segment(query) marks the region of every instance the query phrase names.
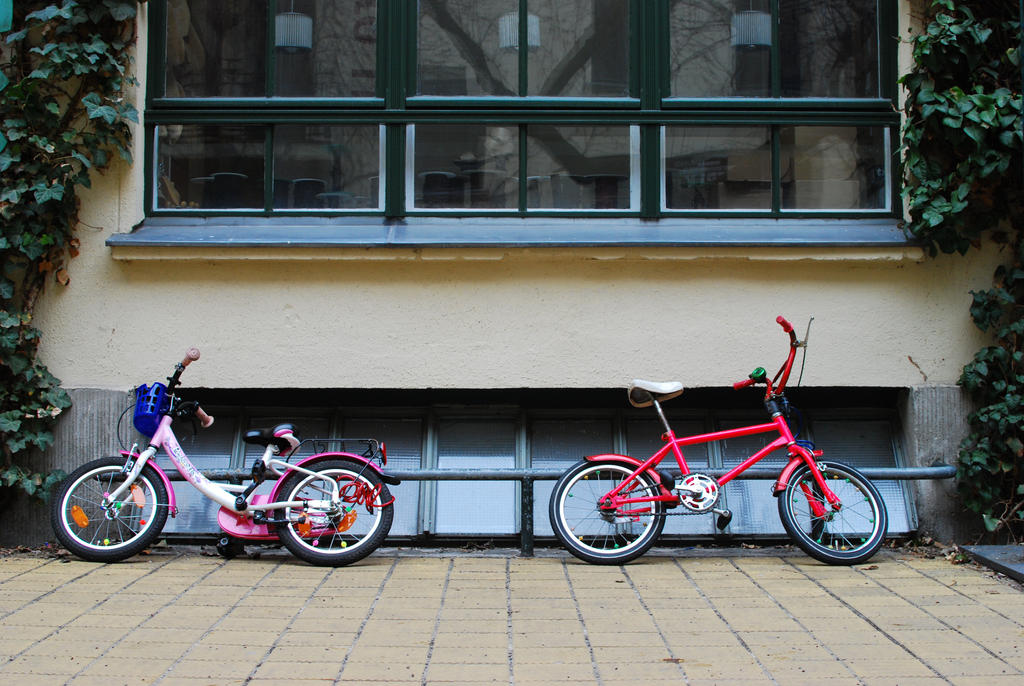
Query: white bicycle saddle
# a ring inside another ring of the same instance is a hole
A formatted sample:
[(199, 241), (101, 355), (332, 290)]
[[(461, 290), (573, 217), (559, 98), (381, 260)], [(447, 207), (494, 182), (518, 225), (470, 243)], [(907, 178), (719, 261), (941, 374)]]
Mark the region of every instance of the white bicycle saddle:
[(628, 387), (628, 395), (630, 403), (634, 406), (639, 408), (651, 406), (656, 398), (660, 402), (674, 398), (681, 394), (684, 388), (681, 382), (654, 382), (635, 378)]

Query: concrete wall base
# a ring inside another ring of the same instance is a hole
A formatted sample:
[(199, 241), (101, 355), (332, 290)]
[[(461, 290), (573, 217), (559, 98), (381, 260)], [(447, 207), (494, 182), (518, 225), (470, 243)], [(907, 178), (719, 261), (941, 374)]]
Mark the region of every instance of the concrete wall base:
[[(956, 464), (959, 444), (968, 432), (967, 418), (973, 408), (965, 392), (958, 386), (918, 386), (906, 389), (901, 395), (899, 407), (902, 427), (902, 442), (907, 466), (930, 466), (934, 464)], [(983, 531), (980, 518), (964, 508), (957, 494), (955, 480), (910, 481), (910, 491), (914, 498), (918, 515), (918, 531), (923, 536), (930, 536), (944, 543), (974, 542)]]
[[(90, 460), (117, 454), (119, 447), (116, 436), (117, 421), (129, 403), (129, 394), (125, 392), (90, 389), (68, 389), (73, 405), (59, 417), (55, 428), (53, 446), (32, 460), (31, 469), (44, 472), (59, 469), (69, 472)], [(0, 530), (0, 546), (26, 545), (35, 546), (55, 539), (50, 524), (49, 504), (43, 504), (18, 489), (11, 489), (9, 497), (0, 501), (0, 515), (4, 523)], [(122, 423), (122, 431), (125, 436), (135, 436), (131, 423), (131, 416), (127, 415)]]

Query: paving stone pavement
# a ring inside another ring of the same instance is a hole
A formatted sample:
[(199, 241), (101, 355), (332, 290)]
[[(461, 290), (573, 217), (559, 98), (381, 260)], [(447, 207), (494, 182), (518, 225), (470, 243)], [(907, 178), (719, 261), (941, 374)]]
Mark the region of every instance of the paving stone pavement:
[(1019, 586), (978, 567), (889, 550), (857, 567), (828, 567), (789, 550), (660, 550), (625, 566), (591, 567), (559, 552), (538, 550), (538, 558), (521, 558), (514, 550), (479, 554), (444, 551), (381, 550), (355, 566), (334, 569), (312, 567), (279, 553), (229, 561), (174, 547), (112, 565), (20, 554), (0, 558), (0, 683), (194, 686), (248, 684), (595, 684), (610, 686), (645, 684), (842, 685), (848, 684), (918, 686), (936, 684), (1024, 685), (1024, 594)]

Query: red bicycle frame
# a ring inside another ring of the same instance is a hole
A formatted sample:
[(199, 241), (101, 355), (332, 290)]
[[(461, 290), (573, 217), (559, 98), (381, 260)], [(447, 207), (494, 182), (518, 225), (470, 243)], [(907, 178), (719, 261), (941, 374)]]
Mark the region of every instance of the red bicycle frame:
[[(586, 461), (598, 461), (612, 459), (637, 466), (634, 472), (614, 489), (603, 496), (599, 502), (602, 509), (613, 510), (620, 515), (646, 514), (650, 510), (622, 510), (623, 506), (657, 502), (679, 504), (680, 496), (672, 492), (674, 484), (666, 485), (655, 468), (671, 451), (683, 476), (691, 474), (681, 447), (764, 433), (778, 432), (778, 437), (716, 480), (718, 487), (723, 486), (774, 451), (787, 447), (790, 459), (773, 486), (773, 493), (776, 497), (786, 489), (793, 471), (802, 464), (806, 464), (826, 501), (837, 511), (841, 506), (840, 500), (828, 486), (814, 459), (822, 455), (821, 451), (809, 449), (797, 443), (778, 401), (782, 398), (795, 358), (796, 350), (803, 345), (798, 340), (791, 324), (780, 316), (776, 320), (790, 336), (790, 349), (787, 359), (773, 379), (768, 381), (761, 369), (755, 371), (749, 379), (733, 384), (738, 389), (762, 381), (768, 385), (765, 396), (766, 406), (772, 409), (772, 422), (677, 438), (666, 419), (656, 398), (653, 403), (666, 429), (663, 439), (667, 444), (643, 462), (629, 456), (610, 454), (587, 456)], [(660, 486), (660, 495), (631, 498), (620, 495), (635, 483), (640, 473), (651, 473)], [(806, 485), (800, 484), (815, 517), (823, 517), (828, 513), (818, 499), (813, 497)]]

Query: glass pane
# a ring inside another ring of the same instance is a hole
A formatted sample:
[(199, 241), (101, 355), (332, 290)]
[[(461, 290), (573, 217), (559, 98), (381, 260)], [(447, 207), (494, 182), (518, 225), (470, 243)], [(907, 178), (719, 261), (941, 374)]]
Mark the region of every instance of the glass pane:
[(744, 127), (726, 127), (672, 126), (665, 128), (664, 159), (665, 207), (669, 209), (698, 210), (713, 209), (771, 209), (771, 134), (768, 126)]
[(528, 95), (568, 97), (624, 97), (629, 95), (629, 0), (529, 0), (528, 35), (529, 58)]
[(782, 75), (782, 96), (789, 97), (862, 98), (879, 96), (877, 16), (877, 0), (846, 0), (842, 2), (822, 2), (818, 0), (780, 0), (780, 60)]
[(377, 35), (376, 0), (278, 0), (278, 13), (275, 19), (276, 67), (275, 95), (289, 97), (370, 97), (375, 96)]
[(698, 98), (727, 97), (769, 97), (771, 93), (771, 17), (769, 0), (730, 0), (726, 2), (709, 2), (705, 0), (671, 0), (669, 17), (669, 60), (670, 96)]
[[(722, 490), (723, 498), (722, 504), (733, 512), (734, 517), (729, 529), (730, 533), (761, 534), (782, 534), (784, 530), (778, 516), (777, 500), (772, 493), (772, 480), (738, 478), (728, 483)], [(779, 436), (775, 432), (770, 432), (724, 440), (719, 443), (724, 467), (729, 468), (736, 466)], [(718, 430), (722, 430), (763, 423), (765, 419), (763, 415), (727, 415), (718, 419)], [(785, 448), (776, 450), (754, 465), (753, 468), (780, 468), (788, 462)]]
[(167, 97), (252, 97), (265, 95), (265, 37), (267, 33), (267, 5), (265, 0), (168, 0), (167, 15), (167, 55), (165, 91)]
[(787, 209), (818, 209), (841, 210), (889, 209), (888, 137), (886, 130), (880, 127), (845, 127), (797, 126), (780, 128), (782, 164), (782, 208)]
[(157, 128), (157, 162), (156, 207), (163, 209), (191, 209), (264, 208), (263, 188), (265, 128), (256, 126), (222, 125), (163, 125)]
[[(421, 419), (391, 418), (376, 419), (366, 418), (352, 418), (345, 421), (342, 435), (356, 438), (373, 437), (385, 442), (388, 459), (385, 471), (415, 470), (421, 468), (421, 459), (423, 436)], [(394, 519), (390, 536), (409, 536), (418, 534), (418, 521), (420, 481), (404, 480), (401, 484), (388, 486), (391, 493), (395, 498)]]
[(380, 143), (380, 126), (279, 125), (274, 130), (274, 208), (330, 209), (378, 209), (380, 205)]
[[(814, 421), (814, 436), (817, 447), (825, 450), (825, 461), (834, 460), (858, 469), (874, 467), (898, 467), (894, 450), (892, 425), (888, 421), (854, 420)], [(889, 534), (913, 530), (913, 513), (908, 510), (904, 482), (873, 480), (885, 502), (889, 518)]]
[(632, 183), (634, 162), (639, 153), (631, 128), (627, 126), (564, 126), (530, 125), (527, 129), (527, 206), (532, 209), (632, 209), (633, 203)]
[(514, 96), (518, 94), (518, 57), (514, 45), (509, 45), (510, 37), (502, 33), (501, 27), (510, 23), (509, 15), (514, 15), (518, 7), (518, 0), (419, 0), (417, 44), (417, 93), (424, 95), (473, 96)]
[[(665, 446), (662, 436), (664, 432), (663, 424), (656, 418), (631, 418), (626, 423), (627, 450), (630, 455), (640, 460), (646, 460)], [(709, 467), (708, 443), (683, 446), (682, 451), (686, 462), (691, 471), (700, 471)], [(704, 420), (699, 418), (681, 418), (669, 416), (668, 420), (678, 438), (707, 433)], [(673, 453), (669, 453), (660, 464), (660, 468), (670, 472), (678, 472), (679, 468)]]
[[(437, 482), (436, 515), (435, 532), (443, 534), (487, 533), (491, 534), (514, 533), (518, 527), (516, 519), (516, 481), (462, 481), (446, 480)], [(509, 469), (515, 466), (516, 437), (514, 420), (445, 419), (438, 423), (438, 469)]]
[(518, 165), (519, 139), (517, 126), (449, 125), (418, 125), (413, 128), (414, 162), (412, 172), (413, 206), (417, 208), (449, 208), (514, 209), (518, 207)]
[[(566, 469), (581, 460), (586, 456), (611, 452), (613, 445), (611, 420), (606, 419), (584, 420), (561, 419), (557, 420), (538, 420), (533, 422), (531, 436), (531, 466), (536, 469)], [(553, 536), (547, 505), (554, 487), (555, 481), (544, 480), (534, 482), (534, 534), (541, 536)]]

